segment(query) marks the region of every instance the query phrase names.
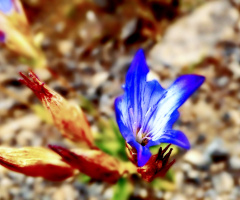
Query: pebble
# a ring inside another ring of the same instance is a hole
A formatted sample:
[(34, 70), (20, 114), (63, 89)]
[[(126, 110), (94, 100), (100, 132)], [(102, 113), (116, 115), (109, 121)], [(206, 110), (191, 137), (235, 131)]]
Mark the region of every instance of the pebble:
[(72, 41), (68, 40), (62, 40), (64, 41), (60, 41), (58, 44), (58, 50), (61, 54), (66, 56), (68, 55), (72, 52), (74, 45)]
[(204, 168), (208, 166), (209, 164), (209, 160), (206, 159), (201, 152), (200, 152), (197, 150), (193, 149), (189, 151), (185, 154), (184, 159), (187, 162), (193, 165), (194, 166), (201, 168)]
[(13, 121), (9, 121), (9, 122), (4, 124), (4, 125), (0, 127), (0, 135), (1, 139), (5, 136), (16, 131), (20, 129), (30, 130), (34, 130), (35, 129), (39, 126), (41, 121), (39, 117), (34, 114), (29, 114), (17, 119), (16, 119)]
[(191, 14), (179, 19), (175, 24), (168, 28), (168, 29), (162, 40), (154, 46), (149, 55), (157, 62), (164, 62), (170, 65), (179, 67), (194, 64), (207, 55), (211, 55), (213, 49), (216, 42), (233, 37), (233, 31), (232, 26), (237, 22), (238, 18), (238, 14), (236, 10), (232, 7), (228, 1), (210, 1), (192, 12)]
[(177, 194), (173, 196), (174, 197), (170, 199), (172, 200), (187, 200), (187, 199), (184, 195), (180, 194)]
[(203, 198), (209, 200), (207, 199), (211, 200), (209, 199), (213, 200), (216, 200), (217, 196), (217, 194), (215, 190), (214, 189), (210, 189), (206, 191), (205, 194), (205, 198)]
[(208, 146), (205, 152), (205, 156), (209, 159), (213, 160), (211, 161), (217, 161), (215, 162), (222, 161), (226, 161), (228, 158), (228, 152), (226, 148), (225, 147), (223, 140), (221, 138), (217, 138), (213, 140)]
[(186, 181), (190, 183), (192, 183), (196, 185), (199, 185), (201, 183), (199, 171), (195, 170), (190, 170), (187, 174), (187, 176)]
[(219, 193), (223, 193), (232, 191), (232, 190), (234, 186), (234, 182), (232, 177), (229, 173), (225, 172), (223, 172), (217, 175), (214, 175), (212, 178), (213, 185), (215, 190)]
[(139, 191), (139, 194), (141, 198), (146, 198), (148, 194), (148, 192), (145, 188), (141, 188)]
[(124, 40), (130, 36), (132, 34), (133, 34), (137, 27), (137, 19), (135, 18), (126, 23), (124, 27), (122, 28), (120, 36), (121, 39)]
[(99, 72), (95, 74), (92, 78), (91, 83), (94, 88), (97, 88), (106, 81), (109, 75), (109, 73), (104, 71), (103, 72)]
[(240, 170), (240, 157), (234, 156), (232, 156), (229, 161), (229, 162), (231, 169), (236, 170)]
[(32, 131), (26, 130), (25, 129), (21, 131), (17, 134), (16, 138), (18, 145), (23, 146), (21, 147), (25, 146), (29, 146), (32, 139), (33, 139), (34, 135), (34, 133)]
[(196, 194), (195, 195), (197, 199), (202, 199), (204, 196), (204, 192), (200, 187), (196, 192)]
[(107, 188), (103, 194), (103, 197), (106, 199), (112, 199), (113, 195), (113, 189), (111, 188)]
[(229, 82), (229, 78), (227, 76), (223, 76), (221, 77), (216, 80), (217, 86), (222, 87), (227, 86), (225, 85)]

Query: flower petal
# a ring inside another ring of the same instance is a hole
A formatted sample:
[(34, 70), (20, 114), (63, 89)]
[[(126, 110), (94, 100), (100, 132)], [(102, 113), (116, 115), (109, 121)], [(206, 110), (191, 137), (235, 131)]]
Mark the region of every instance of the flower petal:
[(150, 152), (149, 148), (148, 148), (145, 146), (143, 146), (136, 141), (137, 140), (133, 140), (128, 143), (137, 151), (137, 163), (138, 167), (142, 167), (143, 166), (147, 163), (151, 156), (151, 152)]
[(68, 102), (60, 95), (48, 87), (42, 82), (38, 78), (33, 72), (30, 72), (29, 75), (32, 79), (32, 80), (20, 72), (20, 75), (24, 78), (19, 81), (24, 84), (32, 90), (35, 94), (42, 102), (45, 107), (51, 114), (54, 122), (56, 126), (62, 133), (64, 137), (66, 137), (74, 142), (82, 142), (86, 144), (90, 147), (95, 147), (92, 134), (90, 127), (82, 110), (76, 105), (72, 104)]
[(165, 91), (158, 82), (159, 81), (153, 80), (152, 81), (146, 82), (143, 92), (142, 91), (141, 102), (138, 104), (141, 104), (142, 115), (141, 124), (142, 125), (140, 125), (143, 133), (147, 133), (148, 131), (148, 127), (150, 127), (150, 120), (156, 109), (161, 98)]
[(76, 168), (94, 179), (98, 180), (102, 180), (110, 183), (114, 183), (122, 176), (125, 171), (124, 172), (124, 167), (118, 160), (103, 152), (98, 150), (85, 150), (83, 149), (69, 150), (60, 146), (53, 145), (49, 145), (49, 147), (60, 155), (61, 155), (64, 161), (68, 163), (73, 167)]
[(117, 121), (120, 132), (125, 140), (127, 141), (125, 142), (131, 142), (129, 141), (135, 140), (135, 138), (132, 131), (129, 127), (131, 126), (130, 123), (130, 121), (128, 117), (127, 104), (126, 100), (126, 96), (125, 95), (118, 97), (115, 101), (115, 105), (116, 121)]
[(149, 70), (147, 66), (143, 50), (141, 49), (137, 51), (129, 69), (126, 76), (126, 85), (125, 89), (127, 97), (128, 112), (124, 114), (128, 114), (130, 123), (131, 124), (133, 133), (136, 134), (137, 129), (140, 127), (141, 120), (142, 118), (141, 103), (142, 93), (143, 93), (146, 81), (146, 77)]
[[(156, 80), (148, 81), (146, 80), (147, 74), (149, 70), (146, 63), (145, 58), (143, 51), (140, 49), (136, 54), (133, 60), (129, 70), (126, 77), (125, 94), (117, 98), (115, 102), (116, 116), (120, 131), (125, 139), (128, 137), (133, 137), (128, 135), (129, 133), (135, 137), (140, 128), (143, 133), (147, 131), (149, 119), (151, 118), (153, 112), (157, 107), (159, 101), (162, 95), (165, 91)], [(126, 127), (129, 129), (126, 131)], [(122, 127), (124, 124), (124, 128)]]
[(187, 138), (184, 133), (178, 130), (167, 130), (169, 131), (164, 131), (164, 134), (159, 138), (159, 142), (164, 143), (168, 143), (176, 145), (185, 149), (190, 149), (190, 144)]
[(0, 147), (0, 164), (9, 169), (26, 175), (35, 177), (40, 176), (49, 180), (54, 181), (61, 181), (68, 178), (72, 176), (74, 171), (72, 167), (66, 163), (62, 161), (60, 156), (54, 152), (48, 149), (40, 147), (26, 147), (18, 149), (12, 148), (8, 148)]
[(0, 0), (0, 11), (1, 11), (6, 14), (10, 12), (11, 11), (13, 7), (13, 3), (12, 0)]
[[(168, 88), (161, 98), (159, 102), (158, 107), (155, 112), (154, 115), (151, 120), (151, 130), (152, 140), (158, 140), (163, 132), (165, 130), (169, 127), (169, 121), (171, 121), (172, 114), (184, 103), (195, 90), (199, 88), (204, 81), (206, 79), (202, 76), (196, 75), (182, 75)], [(171, 125), (173, 123), (171, 122), (170, 122)]]

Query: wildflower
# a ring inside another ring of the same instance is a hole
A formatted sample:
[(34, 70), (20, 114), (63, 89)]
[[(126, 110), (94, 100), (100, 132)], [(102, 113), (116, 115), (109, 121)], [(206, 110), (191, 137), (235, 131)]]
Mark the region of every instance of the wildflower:
[(195, 75), (182, 75), (167, 89), (162, 88), (160, 84), (155, 80), (147, 81), (147, 75), (149, 71), (144, 56), (143, 50), (139, 50), (136, 54), (128, 71), (126, 77), (126, 83), (124, 86), (124, 94), (116, 99), (115, 102), (116, 117), (119, 128), (122, 135), (126, 141), (136, 152), (136, 159), (133, 161), (140, 167), (144, 166), (151, 157), (151, 153), (148, 147), (162, 143), (170, 143), (186, 149), (190, 148), (189, 142), (186, 136), (181, 131), (172, 129), (173, 125), (179, 116), (179, 112), (177, 110), (198, 87), (203, 83), (205, 78), (203, 76)]
[(74, 169), (69, 165), (61, 160), (61, 156), (57, 154), (49, 149), (41, 147), (27, 147), (16, 149), (18, 148), (10, 148), (0, 147), (0, 164), (5, 167), (11, 170), (30, 176), (40, 176), (52, 181), (61, 181), (74, 175)]
[(63, 97), (51, 89), (42, 82), (39, 79), (33, 72), (29, 73), (30, 78), (29, 78), (20, 72), (20, 75), (24, 78), (19, 80), (22, 83), (29, 87), (42, 102), (44, 106), (51, 114), (54, 122), (57, 128), (62, 132), (63, 136), (73, 141), (74, 142), (85, 143), (88, 147), (93, 148), (95, 147), (91, 130), (89, 125), (83, 112), (80, 107), (76, 105), (66, 101)]

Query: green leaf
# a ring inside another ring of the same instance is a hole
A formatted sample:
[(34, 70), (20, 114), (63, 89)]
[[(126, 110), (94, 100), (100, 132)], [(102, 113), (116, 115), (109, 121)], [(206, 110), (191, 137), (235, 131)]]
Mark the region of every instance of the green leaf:
[(127, 180), (129, 179), (124, 178), (120, 178), (114, 187), (114, 194), (112, 200), (125, 200), (129, 199), (129, 198), (133, 191), (133, 187), (131, 183)]
[(151, 183), (151, 185), (154, 189), (159, 190), (171, 191), (175, 190), (175, 183), (171, 182), (161, 178), (158, 178), (154, 179)]
[(91, 177), (86, 175), (87, 174), (81, 174), (83, 173), (79, 174), (78, 179), (81, 183), (88, 183), (91, 179)]
[(98, 126), (100, 130), (101, 133), (97, 134), (97, 137), (95, 138), (95, 142), (98, 147), (105, 152), (109, 154), (119, 158), (123, 160), (128, 160), (127, 157), (125, 150), (125, 141), (121, 135), (115, 122), (111, 119), (105, 119), (101, 118), (98, 122)]
[[(150, 149), (153, 155), (158, 153), (160, 147), (162, 147), (163, 150), (168, 144), (169, 143), (160, 143), (162, 144), (150, 147)], [(173, 148), (173, 150), (171, 154), (171, 156), (173, 156), (177, 154), (178, 152), (179, 151), (177, 146), (173, 145), (170, 145), (172, 146), (168, 149)]]
[(172, 171), (171, 167), (166, 174), (165, 177), (165, 179), (169, 180), (171, 182), (175, 182), (175, 174), (173, 169)]

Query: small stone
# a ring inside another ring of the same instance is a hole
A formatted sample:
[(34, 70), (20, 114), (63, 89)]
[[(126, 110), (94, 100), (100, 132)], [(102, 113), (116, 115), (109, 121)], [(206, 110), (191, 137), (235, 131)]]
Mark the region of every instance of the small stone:
[(166, 192), (164, 195), (164, 199), (169, 200), (167, 199), (171, 199), (173, 194), (170, 192)]
[(55, 27), (55, 30), (59, 33), (63, 32), (66, 27), (66, 24), (62, 21), (63, 22), (58, 22)]
[(105, 82), (107, 79), (109, 75), (110, 74), (104, 71), (103, 72), (99, 72), (95, 74), (92, 78), (92, 79), (91, 83), (94, 88), (98, 88), (101, 84), (105, 83)]
[(229, 156), (227, 151), (224, 147), (224, 143), (222, 139), (220, 138), (216, 138), (216, 139), (212, 141), (212, 142), (208, 147), (205, 153), (205, 156), (210, 159), (214, 162), (218, 162), (225, 161), (227, 160)]
[(201, 181), (200, 179), (200, 175), (198, 171), (194, 170), (192, 170), (188, 172), (187, 175), (186, 182), (195, 184), (196, 185), (200, 185)]
[[(161, 41), (154, 46), (149, 55), (157, 62), (163, 62), (173, 66), (177, 66), (179, 67), (193, 64), (200, 61), (204, 56), (211, 55), (215, 48), (215, 44), (220, 40), (227, 40), (233, 37), (234, 33), (231, 27), (237, 22), (238, 18), (237, 10), (234, 9), (228, 1), (208, 1), (188, 15), (177, 20), (173, 25), (168, 28)], [(187, 29), (188, 34), (185, 34)]]
[(99, 109), (101, 113), (103, 113), (107, 115), (111, 115), (112, 114), (112, 110), (111, 106), (113, 102), (111, 100), (109, 97), (110, 96), (104, 95), (102, 95), (100, 99), (100, 109)]
[(139, 194), (141, 198), (146, 198), (148, 194), (147, 190), (145, 188), (141, 188), (139, 191)]
[(9, 187), (13, 184), (11, 180), (11, 179), (4, 177), (1, 179), (1, 187)]
[(163, 192), (158, 190), (157, 189), (155, 196), (157, 197), (155, 198), (162, 199), (163, 197)]
[(11, 177), (14, 181), (16, 183), (22, 183), (24, 181), (25, 177), (25, 175), (20, 173), (12, 172), (14, 171), (9, 171), (9, 177)]
[(97, 21), (97, 18), (94, 12), (95, 11), (90, 10), (86, 13), (86, 17), (89, 22), (93, 22)]
[(184, 163), (181, 165), (181, 169), (185, 172), (189, 172), (188, 171), (192, 170), (192, 166), (188, 163)]
[(229, 161), (229, 162), (231, 169), (236, 170), (240, 170), (240, 157), (234, 156), (232, 156)]
[(209, 160), (208, 160), (204, 157), (202, 153), (196, 150), (191, 150), (189, 151), (185, 154), (184, 159), (187, 163), (188, 162), (194, 166), (201, 168), (203, 168), (208, 167), (209, 163)]
[(184, 173), (181, 171), (177, 171), (175, 175), (175, 179), (176, 181), (175, 182), (176, 186), (179, 190), (183, 187), (185, 186), (183, 186), (184, 178)]
[(35, 179), (32, 177), (28, 176), (27, 178), (26, 176), (26, 184), (30, 186), (34, 184)]
[[(216, 200), (217, 194), (215, 190), (214, 189), (210, 189), (206, 191), (205, 195), (206, 199), (209, 199), (214, 200), (212, 199)], [(208, 198), (209, 197), (211, 198)]]
[(227, 76), (223, 76), (219, 78), (216, 80), (216, 82), (217, 86), (222, 87), (227, 86), (225, 85), (229, 82), (229, 78)]
[(184, 195), (180, 194), (177, 194), (173, 196), (172, 200), (186, 200), (187, 199)]
[(197, 199), (203, 199), (204, 195), (204, 191), (200, 188), (198, 188), (197, 192), (196, 190), (196, 195), (195, 195)]
[(184, 193), (185, 195), (189, 197), (195, 196), (194, 195), (196, 191), (196, 187), (195, 186), (191, 184), (187, 184), (186, 186), (185, 184)]
[(112, 199), (113, 195), (113, 189), (111, 188), (109, 188), (105, 190), (103, 196), (105, 199)]
[(220, 163), (215, 163), (211, 164), (210, 168), (210, 172), (214, 174), (221, 172), (226, 168), (226, 163), (222, 162), (218, 162)]
[(74, 46), (73, 42), (72, 41), (64, 40), (62, 42), (61, 40), (58, 44), (58, 50), (61, 54), (66, 56), (70, 54)]
[(130, 36), (132, 34), (133, 34), (136, 29), (137, 25), (137, 19), (135, 18), (133, 19), (126, 23), (126, 24), (122, 29), (120, 37), (123, 41), (124, 40)]
[(99, 195), (103, 190), (104, 185), (102, 184), (95, 183), (90, 186), (89, 187), (89, 193), (92, 197), (92, 195), (95, 196)]
[(232, 191), (232, 190), (234, 186), (234, 181), (232, 177), (229, 173), (225, 172), (223, 172), (219, 174), (214, 176), (213, 177), (212, 179), (213, 185), (216, 191), (219, 193), (229, 192)]
[(30, 141), (33, 139), (34, 135), (34, 133), (28, 130), (23, 130), (21, 131), (20, 131), (18, 135), (16, 137), (17, 143), (21, 146), (28, 146), (30, 145)]

